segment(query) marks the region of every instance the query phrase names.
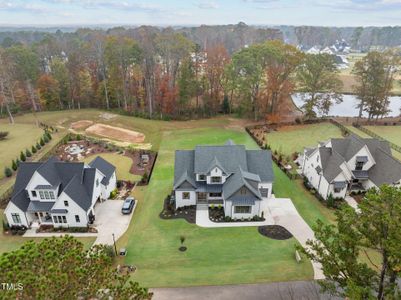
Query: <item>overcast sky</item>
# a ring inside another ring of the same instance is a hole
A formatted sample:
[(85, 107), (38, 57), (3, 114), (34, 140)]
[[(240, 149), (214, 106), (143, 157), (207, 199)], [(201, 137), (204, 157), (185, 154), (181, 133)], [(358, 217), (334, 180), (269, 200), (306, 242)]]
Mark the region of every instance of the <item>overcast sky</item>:
[(115, 24), (136, 25), (140, 24), (155, 25), (188, 25), (211, 24), (232, 24), (242, 21), (248, 24), (281, 25), (310, 25), (333, 26), (370, 26), (401, 25), (401, 0), (312, 0), (308, 1), (298, 0), (180, 0), (123, 0), (0, 0), (0, 25), (76, 25)]

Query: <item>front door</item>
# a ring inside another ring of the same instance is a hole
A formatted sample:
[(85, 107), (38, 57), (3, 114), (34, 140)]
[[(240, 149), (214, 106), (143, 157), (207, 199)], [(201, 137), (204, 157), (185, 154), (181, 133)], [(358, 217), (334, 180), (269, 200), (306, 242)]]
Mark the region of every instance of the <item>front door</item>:
[(207, 193), (202, 192), (198, 192), (197, 195), (197, 203), (207, 203)]

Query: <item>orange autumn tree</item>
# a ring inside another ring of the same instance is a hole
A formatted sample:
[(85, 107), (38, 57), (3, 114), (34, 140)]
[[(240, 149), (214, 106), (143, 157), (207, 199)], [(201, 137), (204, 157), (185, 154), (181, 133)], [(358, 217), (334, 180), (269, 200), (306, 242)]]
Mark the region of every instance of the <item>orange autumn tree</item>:
[(220, 108), (220, 104), (222, 101), (224, 94), (223, 84), (225, 77), (225, 71), (226, 67), (230, 62), (230, 57), (226, 48), (222, 44), (216, 45), (218, 46), (211, 47), (206, 50), (207, 60), (205, 67), (205, 76), (207, 80), (208, 86), (208, 98), (209, 102), (207, 104), (212, 113), (217, 113)]

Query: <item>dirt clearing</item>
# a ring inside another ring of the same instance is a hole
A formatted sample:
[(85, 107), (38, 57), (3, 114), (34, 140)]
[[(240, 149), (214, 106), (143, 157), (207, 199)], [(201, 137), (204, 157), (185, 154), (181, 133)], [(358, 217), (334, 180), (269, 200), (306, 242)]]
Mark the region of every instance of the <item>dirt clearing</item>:
[(139, 132), (134, 131), (118, 127), (108, 126), (110, 125), (100, 124), (98, 123), (91, 126), (84, 131), (87, 133), (92, 134), (114, 140), (131, 143), (136, 144), (143, 143), (145, 139), (145, 135)]
[(80, 120), (82, 121), (78, 121), (71, 124), (71, 128), (74, 129), (80, 129), (88, 127), (93, 124), (93, 121), (87, 120)]

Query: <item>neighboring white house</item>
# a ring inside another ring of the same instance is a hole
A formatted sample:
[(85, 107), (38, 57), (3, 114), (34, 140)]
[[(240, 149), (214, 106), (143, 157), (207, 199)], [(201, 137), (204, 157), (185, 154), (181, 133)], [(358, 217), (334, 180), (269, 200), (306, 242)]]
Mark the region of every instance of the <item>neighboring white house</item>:
[(175, 204), (176, 208), (198, 204), (220, 206), (224, 208), (225, 215), (234, 218), (249, 218), (255, 216), (262, 217), (262, 212), (267, 208), (267, 201), (271, 196), (274, 177), (272, 166), (271, 152), (266, 150), (246, 150), (244, 145), (235, 145), (231, 140), (221, 146), (196, 146), (195, 150), (178, 150), (175, 154), (175, 169), (174, 184)]
[(57, 227), (85, 227), (94, 221), (95, 217), (94, 207), (97, 201), (108, 199), (111, 191), (116, 188), (116, 178), (115, 167), (100, 157), (96, 157), (90, 164), (59, 161), (55, 156), (44, 162), (26, 162), (20, 164), (11, 199), (4, 212), (10, 226), (24, 226), (29, 227), (33, 224), (40, 225), (53, 225)]
[(303, 158), (301, 160), (301, 166), (303, 174), (324, 199), (328, 198), (330, 194), (335, 198), (345, 198), (347, 191), (364, 191), (373, 187), (379, 187), (384, 184), (399, 186), (401, 185), (401, 163), (392, 156), (390, 147), (388, 142), (370, 138), (364, 139), (352, 135), (349, 137), (332, 139), (326, 142), (320, 144), (315, 148), (308, 148), (304, 150)]

